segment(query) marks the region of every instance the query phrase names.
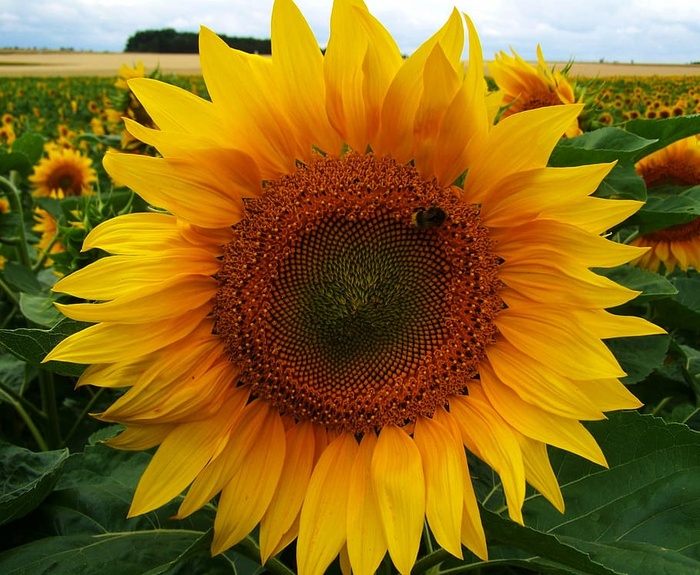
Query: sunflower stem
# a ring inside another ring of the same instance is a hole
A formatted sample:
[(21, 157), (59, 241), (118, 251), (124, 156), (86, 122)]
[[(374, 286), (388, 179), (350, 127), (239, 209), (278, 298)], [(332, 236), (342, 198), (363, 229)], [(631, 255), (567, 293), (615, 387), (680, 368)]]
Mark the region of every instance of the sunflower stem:
[(61, 445), (61, 438), (57, 407), (56, 402), (55, 385), (52, 373), (45, 370), (39, 370), (39, 380), (41, 392), (43, 410), (48, 420), (49, 438), (49, 444), (51, 448), (56, 448)]
[[(235, 546), (235, 550), (259, 563), (261, 562), (260, 550), (258, 545), (254, 538), (249, 535)], [(274, 575), (295, 575), (294, 571), (292, 570), (280, 560), (275, 557), (270, 557), (264, 565), (265, 570), (268, 571)]]
[(81, 412), (63, 440), (62, 445), (65, 447), (76, 432), (79, 428), (81, 424), (92, 408), (97, 401), (105, 390), (105, 388), (100, 388), (91, 398), (85, 406)]
[(420, 558), (415, 564), (411, 572), (412, 575), (416, 575), (427, 572), (452, 556), (448, 552), (441, 548), (440, 548)]
[(37, 427), (31, 417), (24, 408), (22, 402), (15, 398), (13, 394), (9, 393), (7, 389), (3, 385), (0, 388), (0, 397), (2, 397), (13, 406), (26, 425), (36, 442), (41, 451), (48, 451), (49, 447), (47, 443)]
[(19, 299), (17, 295), (12, 290), (1, 278), (0, 280), (0, 288), (7, 296), (11, 303), (15, 306), (19, 306)]
[[(19, 173), (14, 170), (10, 172), (10, 179), (0, 176), (0, 189), (4, 189), (7, 193), (8, 198), (10, 205), (12, 211), (22, 216), (23, 212), (21, 198), (21, 193), (17, 186), (19, 179)], [(18, 256), (21, 263), (31, 270), (31, 260), (28, 248), (27, 238), (23, 220), (21, 220), (18, 230), (20, 240), (17, 245)]]

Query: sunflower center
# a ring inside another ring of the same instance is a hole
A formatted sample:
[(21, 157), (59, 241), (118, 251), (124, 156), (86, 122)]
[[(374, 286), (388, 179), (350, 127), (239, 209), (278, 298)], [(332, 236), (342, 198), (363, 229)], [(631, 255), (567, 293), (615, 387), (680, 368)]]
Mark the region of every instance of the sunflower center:
[(229, 359), (240, 366), (240, 382), (251, 386), (253, 394), (269, 400), (285, 415), (360, 434), (388, 424), (403, 425), (444, 405), (450, 395), (467, 393), (468, 382), (478, 376), (478, 364), (497, 331), (493, 320), (503, 304), (499, 296), (498, 262), (486, 229), (480, 225), (478, 209), (459, 200), (453, 191), (423, 180), (415, 168), (371, 155), (350, 154), (342, 158), (322, 158), (266, 186), (264, 196), (246, 203), (246, 216), (234, 229), (234, 238), (225, 248), (214, 311), (215, 331), (223, 338)]

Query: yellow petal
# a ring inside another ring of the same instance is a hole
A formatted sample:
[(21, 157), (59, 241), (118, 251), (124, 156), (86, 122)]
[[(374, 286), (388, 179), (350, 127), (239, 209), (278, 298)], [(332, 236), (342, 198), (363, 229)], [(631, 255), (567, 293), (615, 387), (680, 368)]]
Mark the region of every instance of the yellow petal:
[(285, 533), (289, 531), (299, 514), (308, 486), (314, 462), (315, 444), (313, 433), (312, 424), (307, 422), (292, 425), (286, 432), (286, 441), (287, 449), (278, 487), (266, 512), (261, 521), (260, 530), (260, 541), (261, 563), (265, 563), (282, 539)]
[(548, 309), (543, 306), (521, 306), (502, 310), (496, 319), (496, 323), (502, 336), (520, 351), (556, 372), (573, 379), (617, 378), (625, 375), (613, 354), (602, 341), (584, 327), (575, 324), (572, 320), (570, 311), (563, 307), (559, 309)]
[(338, 555), (346, 541), (347, 510), (349, 487), (349, 480), (358, 448), (357, 442), (351, 433), (343, 433), (331, 442), (321, 456), (313, 472), (302, 508), (297, 543), (297, 560), (300, 575), (322, 575), (333, 560)]
[(462, 458), (462, 473), (465, 480), (463, 484), (463, 496), (461, 535), (461, 542), (476, 555), (484, 561), (488, 561), (488, 553), (485, 534), (476, 497), (469, 472), (467, 456), (464, 450), (461, 431), (453, 416), (441, 406), (435, 412), (434, 419), (442, 424), (461, 448)]
[(486, 352), (490, 365), (501, 382), (508, 386), (524, 400), (557, 415), (574, 419), (596, 420), (605, 418), (593, 398), (581, 392), (574, 381), (554, 371), (547, 366), (533, 359), (519, 350), (507, 341), (501, 340), (488, 347)]
[(377, 499), (371, 480), (371, 461), (377, 441), (377, 437), (374, 432), (369, 432), (363, 437), (351, 472), (348, 502), (347, 529), (347, 552), (352, 569), (355, 575), (371, 575), (375, 573), (387, 551), (387, 545), (383, 530)]
[[(200, 56), (203, 76), (213, 103), (222, 109), (222, 117), (227, 121), (222, 127), (231, 143), (229, 147), (247, 152), (257, 160), (264, 180), (275, 179), (281, 175), (294, 172), (299, 145), (285, 113), (276, 94), (272, 59), (244, 53), (230, 48), (215, 34), (203, 26), (200, 31)], [(246, 81), (230, 81), (242, 78)]]
[(644, 405), (629, 391), (630, 390), (617, 379), (599, 379), (595, 380), (574, 381), (575, 385), (585, 394), (592, 399), (597, 408), (603, 411), (609, 411), (627, 409), (636, 409)]
[(376, 155), (390, 155), (399, 163), (406, 163), (412, 159), (413, 147), (413, 130), (416, 113), (422, 95), (423, 83), (422, 75), (426, 61), (434, 46), (439, 42), (449, 61), (455, 62), (454, 56), (458, 51), (457, 62), (461, 56), (463, 41), (463, 24), (458, 11), (454, 10), (444, 26), (423, 44), (405, 61), (397, 72), (387, 91), (382, 110), (381, 126), (372, 147)]
[(154, 213), (131, 213), (107, 220), (99, 224), (89, 232), (84, 241), (82, 251), (94, 248), (100, 248), (112, 254), (134, 255), (150, 255), (155, 251), (166, 250), (183, 243), (182, 238), (178, 230), (176, 218), (168, 214)]
[(145, 328), (143, 324), (99, 324), (91, 326), (63, 340), (44, 358), (44, 362), (54, 360), (76, 363), (110, 363), (127, 360), (147, 355), (185, 337), (204, 321), (206, 311), (202, 309), (189, 312), (178, 317), (160, 321)]
[(490, 466), (499, 474), (503, 487), (508, 507), (509, 517), (523, 525), (522, 510), (525, 494), (525, 473), (521, 450), (514, 432), (508, 424), (483, 397), (477, 397), (478, 386), (474, 385), (469, 388), (470, 396), (453, 396), (450, 400), (450, 412), (459, 426), (463, 441), (467, 448)]
[(488, 364), (483, 364), (480, 369), (480, 376), (484, 390), (494, 408), (510, 425), (523, 434), (537, 440), (577, 454), (602, 466), (606, 466), (605, 458), (599, 446), (590, 434), (578, 420), (561, 417), (541, 409), (537, 406), (524, 401), (512, 390), (500, 382)]
[[(210, 102), (195, 95), (189, 91), (167, 83), (149, 78), (134, 78), (129, 81), (129, 87), (148, 113), (151, 118), (161, 130), (197, 134), (205, 133), (215, 135), (221, 133), (220, 122), (215, 106)], [(225, 140), (222, 136), (221, 144), (225, 146)]]
[(330, 122), (347, 143), (354, 149), (363, 152), (369, 142), (367, 127), (367, 118), (363, 90), (364, 75), (362, 69), (362, 64), (368, 47), (367, 38), (351, 0), (340, 0), (333, 3), (331, 18), (331, 32), (324, 59), (324, 70), (326, 89), (326, 108)]
[(590, 309), (586, 310), (573, 310), (572, 314), (577, 322), (591, 330), (598, 337), (605, 339), (621, 337), (627, 337), (651, 335), (660, 335), (668, 333), (664, 329), (640, 317), (634, 316), (617, 315), (604, 310), (596, 309)]
[(142, 476), (135, 492), (129, 512), (130, 517), (142, 514), (162, 506), (181, 493), (194, 479), (207, 463), (219, 447), (220, 442), (225, 441), (229, 431), (230, 409), (235, 410), (237, 401), (240, 405), (241, 394), (236, 394), (227, 405), (223, 407), (215, 417), (200, 421), (178, 425), (162, 442)]
[(300, 160), (307, 161), (311, 159), (312, 144), (331, 154), (339, 153), (343, 141), (330, 125), (325, 108), (325, 89), (323, 71), (323, 58), (317, 42), (308, 24), (299, 10), (291, 0), (278, 0), (273, 4), (271, 31), (273, 58), (273, 70), (281, 97), (285, 102), (285, 107), (306, 153)]
[(484, 98), (484, 66), (481, 45), (475, 29), (470, 19), (465, 15), (469, 37), (469, 63), (462, 85), (447, 108), (438, 138), (435, 144), (435, 176), (442, 187), (450, 185), (471, 165), (487, 137), (490, 124)]
[(564, 513), (565, 509), (564, 501), (561, 492), (557, 479), (552, 469), (548, 456), (546, 444), (535, 440), (519, 433), (517, 437), (522, 450), (527, 482), (540, 492), (560, 513)]
[(122, 154), (110, 153), (105, 156), (103, 164), (112, 177), (135, 191), (145, 200), (154, 206), (166, 209), (183, 220), (205, 228), (228, 227), (240, 219), (243, 212), (242, 200), (229, 193), (227, 182), (216, 173), (202, 168), (190, 161), (173, 158), (157, 158), (132, 154)]
[(462, 559), (461, 541), (464, 483), (471, 481), (468, 475), (463, 476), (464, 449), (461, 442), (456, 443), (449, 430), (436, 420), (420, 417), (415, 421), (414, 441), (420, 453), (426, 484), (426, 516), (431, 530), (438, 544), (453, 555)]
[(414, 138), (413, 160), (416, 166), (425, 179), (434, 178), (436, 145), (441, 126), (447, 109), (460, 86), (462, 78), (456, 73), (452, 65), (447, 58), (440, 44), (436, 44), (427, 59), (423, 73), (423, 86), (422, 95), (415, 116), (413, 132)]
[(129, 425), (118, 435), (104, 442), (111, 447), (123, 450), (144, 451), (162, 443), (175, 427), (175, 424), (158, 424), (152, 425)]
[(393, 426), (387, 426), (382, 429), (372, 458), (371, 475), (383, 524), (389, 553), (395, 566), (401, 575), (408, 575), (416, 561), (421, 538), (425, 514), (425, 481), (420, 453), (413, 440), (402, 430)]
[(237, 543), (249, 534), (258, 523), (268, 507), (276, 489), (285, 458), (286, 441), (282, 421), (276, 409), (265, 402), (266, 413), (254, 448), (247, 452), (235, 469), (233, 475), (223, 489), (219, 499), (214, 526), (214, 536), (211, 549), (213, 555), (219, 554)]
[[(491, 196), (499, 197), (501, 180), (514, 173), (544, 167), (547, 163), (552, 150), (570, 124), (579, 114), (584, 105), (562, 105), (545, 107), (521, 112), (503, 119), (490, 130), (488, 139), (470, 168), (465, 184), (466, 197), (470, 203), (486, 203)], [(499, 174), (501, 178), (494, 178), (494, 174)]]
[(57, 308), (66, 316), (77, 321), (90, 322), (150, 323), (181, 315), (192, 309), (197, 309), (213, 297), (217, 290), (217, 281), (210, 277), (200, 276), (186, 276), (146, 287), (138, 291), (120, 296), (107, 303), (56, 304)]
[(60, 280), (53, 286), (53, 291), (72, 295), (83, 299), (94, 300), (109, 300), (128, 295), (136, 295), (143, 290), (153, 289), (166, 280), (184, 274), (208, 277), (220, 269), (220, 263), (211, 254), (192, 248), (185, 258), (153, 250), (158, 255), (142, 256), (114, 256), (102, 258)]

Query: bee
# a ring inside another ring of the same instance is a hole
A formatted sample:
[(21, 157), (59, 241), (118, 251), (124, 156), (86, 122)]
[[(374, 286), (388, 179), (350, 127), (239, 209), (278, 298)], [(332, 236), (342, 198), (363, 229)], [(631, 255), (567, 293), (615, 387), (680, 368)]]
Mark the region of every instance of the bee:
[(422, 208), (415, 211), (412, 216), (412, 222), (414, 226), (420, 229), (425, 229), (436, 228), (440, 226), (445, 222), (447, 215), (445, 211), (435, 205), (426, 209)]

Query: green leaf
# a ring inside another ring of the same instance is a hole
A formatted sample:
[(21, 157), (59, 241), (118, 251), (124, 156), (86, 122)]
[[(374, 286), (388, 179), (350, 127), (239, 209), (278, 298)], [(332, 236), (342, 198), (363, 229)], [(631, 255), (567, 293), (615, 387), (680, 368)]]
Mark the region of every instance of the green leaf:
[(634, 222), (639, 222), (641, 234), (647, 234), (657, 230), (667, 228), (671, 226), (688, 223), (700, 216), (700, 186), (695, 186), (683, 192), (672, 195), (649, 195), (646, 203), (634, 217)]
[(44, 148), (44, 138), (38, 134), (30, 132), (26, 132), (14, 141), (12, 147), (14, 153), (20, 153), (26, 156), (32, 166), (39, 162), (43, 154)]
[(19, 303), (22, 314), (30, 321), (38, 325), (46, 327), (51, 327), (57, 324), (63, 316), (54, 305), (54, 300), (52, 296), (48, 294), (40, 294), (32, 295), (25, 293), (21, 293)]
[(12, 330), (6, 329), (0, 329), (0, 347), (31, 365), (39, 365), (43, 368), (65, 375), (76, 377), (80, 375), (86, 366), (63, 362), (51, 362), (40, 364), (43, 359), (53, 347), (68, 336), (81, 330), (90, 325), (81, 322), (77, 322), (69, 319), (64, 319), (49, 330), (22, 328)]
[(26, 154), (17, 152), (5, 153), (0, 152), (0, 174), (7, 174), (13, 170), (21, 173), (25, 175), (29, 174), (32, 170), (32, 163)]
[[(566, 507), (565, 515), (558, 513), (541, 495), (534, 493), (528, 497), (523, 510), (526, 525), (584, 553), (588, 553), (593, 561), (615, 572), (628, 575), (647, 575), (651, 573), (700, 574), (700, 483), (697, 479), (700, 472), (700, 434), (681, 424), (668, 424), (658, 418), (633, 412), (608, 414), (610, 419), (587, 424), (606, 456), (609, 466), (607, 470), (567, 452), (552, 449), (550, 456), (552, 466), (560, 484)], [(476, 474), (475, 488), (480, 499), (487, 499), (488, 509), (500, 511), (504, 505), (501, 485), (482, 463), (477, 462), (472, 471)], [(522, 559), (522, 549), (515, 537), (507, 543), (510, 549), (499, 550), (499, 558)], [(545, 549), (540, 559), (559, 559), (549, 557)], [(642, 554), (635, 559), (631, 556), (634, 549)]]
[[(132, 518), (126, 518), (135, 487), (150, 459), (150, 453), (115, 450), (103, 444), (87, 446), (84, 452), (71, 455), (66, 462), (60, 478), (51, 494), (42, 505), (18, 524), (13, 524), (14, 547), (0, 554), (0, 572), (4, 574), (87, 574), (100, 573), (104, 575), (130, 573), (170, 574), (179, 573), (186, 575), (197, 573), (214, 575), (239, 572), (251, 575), (260, 569), (259, 565), (232, 550), (212, 559), (210, 551), (214, 509), (209, 505), (185, 520), (172, 520), (180, 501), (180, 497), (159, 510)], [(4, 541), (8, 540), (8, 533), (0, 532)], [(112, 428), (105, 435), (112, 435)]]
[(646, 201), (647, 195), (647, 190), (644, 181), (636, 172), (632, 164), (617, 164), (603, 180), (596, 191), (594, 196), (612, 199), (618, 199), (633, 200), (642, 202)]
[(170, 566), (173, 560), (199, 539), (202, 533), (175, 529), (155, 529), (96, 535), (79, 535), (44, 538), (0, 554), (0, 571), (5, 575), (40, 575), (45, 574), (64, 575), (123, 575), (127, 573), (142, 574), (151, 570), (163, 573), (158, 568)]
[(639, 161), (642, 157), (659, 150), (678, 140), (700, 133), (700, 115), (696, 114), (665, 119), (653, 119), (655, 120), (642, 119), (630, 120), (625, 125), (625, 130), (642, 138), (649, 140), (656, 140), (653, 144), (639, 151), (640, 153), (634, 157), (634, 162)]
[(5, 263), (3, 271), (4, 279), (10, 286), (18, 292), (23, 292), (34, 295), (41, 292), (42, 286), (33, 272), (25, 266), (17, 262), (11, 261)]
[(68, 449), (38, 453), (35, 453), (23, 448), (0, 441), (0, 478), (2, 478), (2, 492), (0, 496), (0, 525), (4, 524), (22, 517), (37, 507), (47, 496), (51, 491), (56, 483), (64, 463), (68, 456)]
[(662, 365), (666, 357), (670, 341), (670, 335), (652, 335), (641, 337), (629, 337), (606, 340), (607, 345), (616, 357), (627, 376), (620, 380), (627, 385), (636, 383), (644, 379), (656, 368)]
[(0, 382), (14, 391), (18, 393), (25, 379), (25, 363), (11, 354), (0, 352)]
[(643, 292), (633, 300), (636, 303), (642, 303), (653, 300), (672, 296), (678, 293), (676, 287), (666, 278), (662, 275), (629, 265), (624, 265), (613, 268), (603, 269), (597, 268), (594, 270), (597, 274), (602, 275), (630, 289)]
[(604, 127), (573, 138), (562, 138), (553, 151), (549, 161), (549, 166), (574, 166), (588, 164), (614, 162), (633, 164), (636, 158), (655, 143), (655, 138), (648, 138), (614, 127)]
[(654, 306), (660, 323), (667, 328), (676, 328), (696, 330), (700, 330), (700, 275), (694, 274), (690, 276), (672, 276), (670, 281), (677, 291), (673, 297), (655, 302)]

